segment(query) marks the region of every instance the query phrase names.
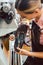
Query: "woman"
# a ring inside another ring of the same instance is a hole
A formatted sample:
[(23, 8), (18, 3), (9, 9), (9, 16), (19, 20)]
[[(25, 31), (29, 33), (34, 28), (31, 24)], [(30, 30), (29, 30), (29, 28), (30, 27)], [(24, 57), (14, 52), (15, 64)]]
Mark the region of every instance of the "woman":
[(27, 60), (29, 61), (24, 64), (25, 65), (25, 64), (30, 65), (42, 65), (43, 63), (43, 9), (41, 4), (41, 0), (17, 0), (15, 4), (15, 7), (20, 15), (24, 18), (26, 18), (30, 20), (30, 19), (34, 19), (36, 20), (32, 21), (32, 26), (31, 33), (32, 31), (31, 37), (32, 35), (32, 41), (31, 39), (32, 43), (32, 52), (29, 52), (23, 49), (18, 48), (16, 49), (20, 50), (19, 54), (25, 55), (29, 56)]

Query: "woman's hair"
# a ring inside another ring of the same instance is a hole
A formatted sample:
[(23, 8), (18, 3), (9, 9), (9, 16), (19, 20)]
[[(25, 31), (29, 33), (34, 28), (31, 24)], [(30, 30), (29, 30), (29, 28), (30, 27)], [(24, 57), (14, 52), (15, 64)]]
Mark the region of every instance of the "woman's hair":
[(33, 11), (35, 9), (40, 6), (41, 2), (40, 1), (42, 0), (16, 0), (15, 7), (17, 10), (27, 12)]
[(22, 31), (25, 35), (27, 32), (27, 31), (29, 28), (27, 25), (23, 24), (19, 26), (16, 31), (15, 35), (16, 37), (18, 33), (22, 33)]

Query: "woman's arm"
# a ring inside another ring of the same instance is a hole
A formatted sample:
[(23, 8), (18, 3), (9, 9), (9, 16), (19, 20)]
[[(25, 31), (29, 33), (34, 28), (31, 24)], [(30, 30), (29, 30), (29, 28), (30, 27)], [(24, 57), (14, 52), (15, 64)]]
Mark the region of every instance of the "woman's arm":
[(19, 54), (29, 56), (31, 56), (39, 58), (43, 58), (43, 52), (30, 52), (26, 50), (18, 48), (16, 49), (20, 50)]

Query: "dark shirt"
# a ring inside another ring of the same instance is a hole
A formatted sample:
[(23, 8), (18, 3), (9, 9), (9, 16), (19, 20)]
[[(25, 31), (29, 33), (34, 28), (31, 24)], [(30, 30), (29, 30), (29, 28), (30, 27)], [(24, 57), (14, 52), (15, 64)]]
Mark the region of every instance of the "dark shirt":
[(43, 45), (41, 45), (39, 41), (40, 41), (39, 37), (40, 39), (40, 28), (33, 20), (32, 27), (32, 51), (37, 52), (43, 52)]
[[(40, 28), (33, 20), (32, 25), (32, 30), (31, 28), (32, 37), (32, 51), (35, 52), (43, 52), (43, 45), (40, 45), (39, 39), (40, 37)], [(23, 65), (43, 65), (43, 59), (34, 57), (29, 57), (28, 55), (28, 57)]]

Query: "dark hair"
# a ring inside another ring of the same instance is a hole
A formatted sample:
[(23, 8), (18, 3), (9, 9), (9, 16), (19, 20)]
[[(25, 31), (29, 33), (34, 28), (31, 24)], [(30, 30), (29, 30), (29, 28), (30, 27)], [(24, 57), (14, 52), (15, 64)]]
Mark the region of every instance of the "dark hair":
[(24, 25), (20, 25), (17, 30), (18, 32), (22, 32), (26, 33), (28, 28), (29, 28), (27, 25), (23, 24)]
[[(28, 1), (30, 0), (17, 0), (15, 4), (15, 8), (21, 10), (22, 11), (26, 9), (28, 9)], [(29, 5), (29, 7), (30, 7), (30, 6)]]
[(15, 35), (16, 37), (18, 33), (24, 32), (26, 34), (27, 31), (29, 27), (27, 25), (23, 24), (24, 25), (20, 25), (17, 29)]
[[(15, 8), (21, 11), (23, 11), (31, 8), (33, 6), (31, 5), (32, 3), (34, 7), (34, 3), (37, 4), (35, 3), (39, 3), (40, 0), (17, 0), (15, 4)], [(36, 6), (37, 6), (37, 5), (36, 4)]]

